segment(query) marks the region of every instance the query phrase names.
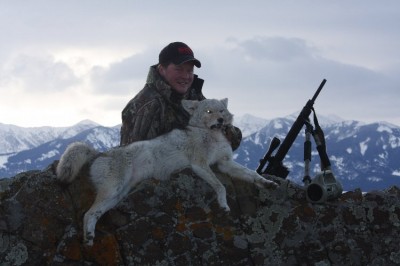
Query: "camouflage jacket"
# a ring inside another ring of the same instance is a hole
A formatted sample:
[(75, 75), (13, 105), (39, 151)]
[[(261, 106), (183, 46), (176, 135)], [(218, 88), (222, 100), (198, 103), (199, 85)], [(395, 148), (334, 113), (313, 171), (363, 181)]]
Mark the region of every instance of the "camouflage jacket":
[[(203, 80), (195, 76), (192, 86), (185, 95), (175, 93), (159, 74), (157, 70), (156, 66), (151, 66), (148, 75), (146, 83), (143, 89), (132, 99), (128, 103), (122, 112), (122, 118), (121, 137), (120, 146), (125, 145), (137, 141), (151, 139), (171, 131), (176, 128), (183, 128), (187, 126), (190, 116), (183, 108), (181, 104), (181, 99), (197, 100), (201, 100), (205, 99), (202, 93)], [(233, 149), (235, 149), (239, 146), (241, 139), (241, 131), (237, 128), (232, 126), (227, 128), (225, 134), (230, 141)]]

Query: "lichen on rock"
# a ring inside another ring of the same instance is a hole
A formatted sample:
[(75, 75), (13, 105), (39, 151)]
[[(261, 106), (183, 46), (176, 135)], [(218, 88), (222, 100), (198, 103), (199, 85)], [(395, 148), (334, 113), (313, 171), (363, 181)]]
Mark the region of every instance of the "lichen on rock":
[(400, 261), (398, 242), (400, 238), (400, 190), (396, 187), (364, 194), (357, 190), (346, 192), (338, 200), (324, 204), (312, 204), (306, 201), (304, 188), (277, 177), (270, 177), (281, 184), (278, 190), (261, 190), (253, 185), (219, 175), (227, 190), (228, 203), (231, 209), (229, 213), (224, 212), (216, 201), (216, 195), (209, 185), (187, 168), (165, 181), (148, 180), (143, 182), (125, 199), (103, 216), (98, 222), (93, 248), (82, 245), (82, 217), (92, 203), (95, 193), (87, 177), (83, 175), (67, 187), (56, 182), (53, 165), (44, 170), (22, 173), (12, 179), (0, 180), (0, 259), (3, 265), (215, 265), (398, 265)]

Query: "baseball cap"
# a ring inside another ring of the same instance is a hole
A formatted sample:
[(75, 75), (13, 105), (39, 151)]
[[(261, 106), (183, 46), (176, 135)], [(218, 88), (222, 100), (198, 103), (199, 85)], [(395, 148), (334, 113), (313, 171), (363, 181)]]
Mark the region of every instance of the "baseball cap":
[(159, 63), (162, 64), (167, 64), (172, 63), (178, 65), (189, 61), (193, 61), (194, 65), (200, 69), (201, 65), (200, 61), (195, 58), (193, 52), (189, 46), (182, 42), (173, 42), (168, 45), (164, 48), (162, 50), (159, 55)]

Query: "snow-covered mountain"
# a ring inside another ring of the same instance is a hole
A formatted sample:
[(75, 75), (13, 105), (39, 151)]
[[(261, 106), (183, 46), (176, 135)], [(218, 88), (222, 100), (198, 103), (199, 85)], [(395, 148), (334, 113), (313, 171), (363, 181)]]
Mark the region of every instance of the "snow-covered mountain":
[(257, 117), (254, 116), (249, 114), (244, 114), (246, 115), (236, 117), (235, 115), (233, 124), (241, 129), (242, 135), (243, 139), (244, 138), (258, 131), (262, 128), (267, 124), (269, 123), (269, 120)]
[[(29, 149), (10, 155), (6, 155), (0, 156), (0, 177), (10, 177), (20, 172), (37, 169), (43, 169), (53, 162), (54, 160), (58, 160), (69, 144), (76, 141), (83, 141), (90, 144), (96, 149), (100, 151), (103, 151), (119, 145), (119, 133), (120, 127), (116, 126), (111, 128), (100, 126), (91, 123), (84, 126), (78, 124), (68, 129), (64, 129), (65, 135), (59, 135), (55, 138), (36, 147)], [(75, 131), (75, 134), (69, 135), (66, 135)], [(87, 130), (86, 127), (90, 127)]]
[[(325, 135), (328, 155), (332, 165), (332, 170), (336, 178), (341, 181), (345, 190), (351, 190), (359, 187), (364, 191), (387, 188), (392, 185), (400, 186), (400, 127), (385, 122), (366, 124), (355, 121), (344, 121), (323, 125)], [(260, 160), (269, 148), (270, 140), (275, 136), (283, 140), (293, 123), (293, 119), (289, 117), (275, 119), (268, 123), (264, 128), (244, 139), (240, 147), (235, 153), (235, 161), (252, 169), (257, 169)], [(289, 179), (301, 184), (304, 174), (304, 131), (296, 138), (283, 163), (290, 169)], [(312, 162), (312, 173), (316, 174), (320, 168), (318, 153), (313, 142)]]
[(58, 138), (62, 138), (64, 139), (69, 138), (87, 129), (99, 126), (99, 124), (89, 120), (84, 120), (75, 125), (68, 127), (50, 127), (46, 126), (42, 127), (32, 127), (28, 128), (5, 124), (0, 123), (0, 155), (11, 154), (25, 150), (31, 149), (36, 147), (44, 143), (52, 140)]
[[(325, 133), (329, 157), (331, 161), (333, 173), (342, 183), (345, 190), (351, 190), (358, 187), (365, 191), (386, 188), (391, 185), (400, 186), (400, 127), (383, 122), (366, 124), (355, 121), (345, 121), (336, 117), (326, 117), (320, 116), (319, 119)], [(0, 124), (0, 136), (2, 136), (0, 144), (0, 177), (10, 177), (20, 172), (35, 169), (43, 169), (55, 160), (59, 159), (68, 144), (75, 141), (84, 141), (91, 144), (97, 149), (103, 151), (119, 145), (119, 125), (111, 128), (101, 126), (91, 121), (83, 121), (71, 127), (59, 128), (46, 127), (34, 128), (24, 128)], [(241, 129), (244, 137), (241, 146), (235, 153), (235, 160), (251, 169), (256, 169), (260, 160), (264, 155), (268, 148), (270, 140), (275, 136), (283, 140), (298, 115), (294, 114), (283, 118), (267, 120), (249, 115), (235, 118), (234, 124)], [(290, 171), (288, 178), (300, 184), (304, 174), (303, 152), (304, 132), (302, 131), (289, 151), (283, 163)], [(318, 154), (313, 143), (312, 176), (318, 172), (319, 168)]]

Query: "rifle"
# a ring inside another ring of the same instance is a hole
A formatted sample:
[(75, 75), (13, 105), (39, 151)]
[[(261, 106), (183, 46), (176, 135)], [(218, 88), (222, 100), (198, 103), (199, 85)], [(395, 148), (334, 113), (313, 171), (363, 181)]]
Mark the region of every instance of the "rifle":
[[(289, 173), (289, 171), (286, 166), (283, 165), (283, 160), (291, 147), (302, 128), (309, 119), (309, 115), (310, 115), (315, 101), (326, 82), (326, 79), (323, 80), (312, 98), (306, 104), (303, 108), (299, 115), (290, 129), (286, 137), (283, 141), (281, 145), (279, 139), (275, 137), (272, 140), (269, 148), (263, 159), (260, 160), (260, 163), (256, 171), (259, 175), (264, 174), (274, 175), (279, 177), (286, 178)], [(273, 151), (280, 145), (280, 146), (274, 157), (272, 155)], [(264, 166), (267, 162), (269, 163), (265, 170), (263, 171)]]

